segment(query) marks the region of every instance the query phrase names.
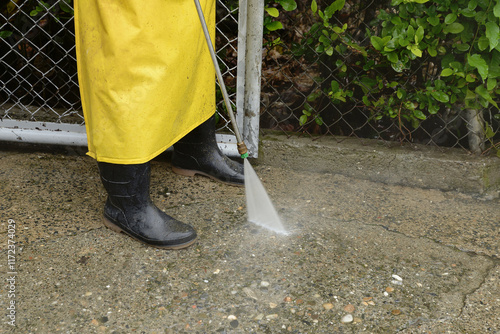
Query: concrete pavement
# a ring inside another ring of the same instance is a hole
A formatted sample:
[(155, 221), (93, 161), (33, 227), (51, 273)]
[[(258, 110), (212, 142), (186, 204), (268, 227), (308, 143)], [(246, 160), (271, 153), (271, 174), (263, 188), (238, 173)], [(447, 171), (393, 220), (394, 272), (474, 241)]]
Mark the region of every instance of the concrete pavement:
[[(246, 221), (244, 189), (220, 184), (203, 177), (185, 178), (171, 173), (168, 154), (153, 161), (151, 195), (156, 204), (169, 214), (194, 226), (200, 235), (197, 244), (182, 251), (164, 251), (145, 246), (105, 228), (100, 221), (106, 194), (99, 180), (96, 164), (79, 149), (32, 149), (4, 146), (0, 151), (0, 227), (1, 249), (0, 272), (5, 284), (0, 292), (0, 332), (11, 333), (413, 333), (500, 333), (500, 200), (500, 158), (471, 157), (460, 150), (444, 150), (420, 146), (388, 147), (375, 141), (289, 138), (267, 134), (262, 139), (260, 158), (251, 162), (290, 232), (288, 236), (276, 235)], [(9, 240), (15, 241), (15, 248), (9, 245)]]

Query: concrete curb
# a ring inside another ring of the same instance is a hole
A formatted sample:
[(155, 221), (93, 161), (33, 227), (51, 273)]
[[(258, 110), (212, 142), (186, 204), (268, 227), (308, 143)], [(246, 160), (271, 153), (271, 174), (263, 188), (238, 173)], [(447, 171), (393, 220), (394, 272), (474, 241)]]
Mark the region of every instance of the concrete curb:
[(351, 138), (339, 139), (330, 137), (323, 137), (313, 140), (309, 137), (303, 138), (270, 133), (265, 133), (261, 138), (261, 144), (257, 164), (261, 163), (273, 166), (282, 166), (286, 164), (290, 169), (338, 174), (371, 181), (415, 187), (470, 193), (484, 196), (489, 199), (498, 198), (500, 194), (500, 159), (496, 157), (480, 157), (472, 155), (460, 149), (430, 147), (425, 145), (410, 144), (400, 145), (396, 143), (389, 143), (373, 140)]

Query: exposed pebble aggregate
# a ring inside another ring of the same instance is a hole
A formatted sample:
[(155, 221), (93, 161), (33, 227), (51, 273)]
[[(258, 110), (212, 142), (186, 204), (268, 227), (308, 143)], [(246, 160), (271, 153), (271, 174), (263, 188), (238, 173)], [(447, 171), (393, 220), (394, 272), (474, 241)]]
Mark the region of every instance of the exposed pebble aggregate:
[[(14, 156), (2, 156), (1, 183), (11, 190), (0, 214), (17, 220), (23, 227), (19, 233), (19, 305), (17, 323), (19, 332), (54, 333), (276, 333), (441, 332), (494, 333), (500, 329), (495, 317), (500, 312), (499, 263), (488, 256), (461, 251), (460, 247), (473, 241), (457, 239), (455, 248), (427, 236), (452, 233), (477, 228), (469, 223), (475, 218), (480, 230), (499, 216), (485, 209), (488, 203), (457, 194), (376, 184), (340, 176), (309, 172), (305, 175), (291, 170), (254, 166), (292, 234), (288, 236), (277, 235), (245, 222), (244, 189), (225, 186), (203, 178), (186, 178), (173, 175), (163, 161), (153, 163), (152, 198), (162, 210), (195, 226), (199, 234), (199, 241), (187, 250), (165, 251), (147, 247), (103, 227), (100, 222), (101, 206), (105, 199), (92, 159), (78, 156), (61, 158), (42, 153), (40, 158), (27, 160), (31, 170), (14, 173), (18, 163)], [(471, 216), (453, 231), (439, 231), (439, 221), (458, 214), (464, 217), (470, 213), (456, 207), (465, 202), (477, 204), (483, 211), (476, 217)], [(400, 202), (402, 197), (411, 202), (434, 200), (436, 207), (425, 205), (426, 210), (416, 214)], [(6, 299), (1, 297), (0, 306), (4, 310)]]

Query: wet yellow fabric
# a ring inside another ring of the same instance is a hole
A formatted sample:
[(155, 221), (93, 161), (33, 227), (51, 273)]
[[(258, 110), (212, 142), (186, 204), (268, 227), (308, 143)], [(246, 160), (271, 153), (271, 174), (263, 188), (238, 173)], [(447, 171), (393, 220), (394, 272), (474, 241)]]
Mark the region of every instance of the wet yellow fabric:
[[(139, 164), (151, 160), (215, 113), (215, 73), (193, 0), (76, 0), (75, 6), (76, 48), (80, 89), (88, 139), (89, 155), (101, 162), (120, 164)], [(200, 0), (212, 38), (215, 33), (215, 0)]]

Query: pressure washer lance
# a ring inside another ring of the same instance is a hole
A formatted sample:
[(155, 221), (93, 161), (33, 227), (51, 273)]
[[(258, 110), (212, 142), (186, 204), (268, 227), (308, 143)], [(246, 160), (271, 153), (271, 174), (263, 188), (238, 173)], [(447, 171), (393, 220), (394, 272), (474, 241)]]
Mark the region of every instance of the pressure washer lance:
[(205, 37), (215, 69), (216, 73), (223, 96), (224, 100), (233, 128), (237, 141), (237, 145), (238, 151), (242, 159), (248, 158), (248, 153), (247, 148), (245, 144), (242, 139), (241, 135), (237, 126), (233, 111), (228, 95), (217, 60), (214, 48), (213, 47), (210, 36), (202, 9), (199, 0), (194, 0), (195, 5), (198, 13)]

